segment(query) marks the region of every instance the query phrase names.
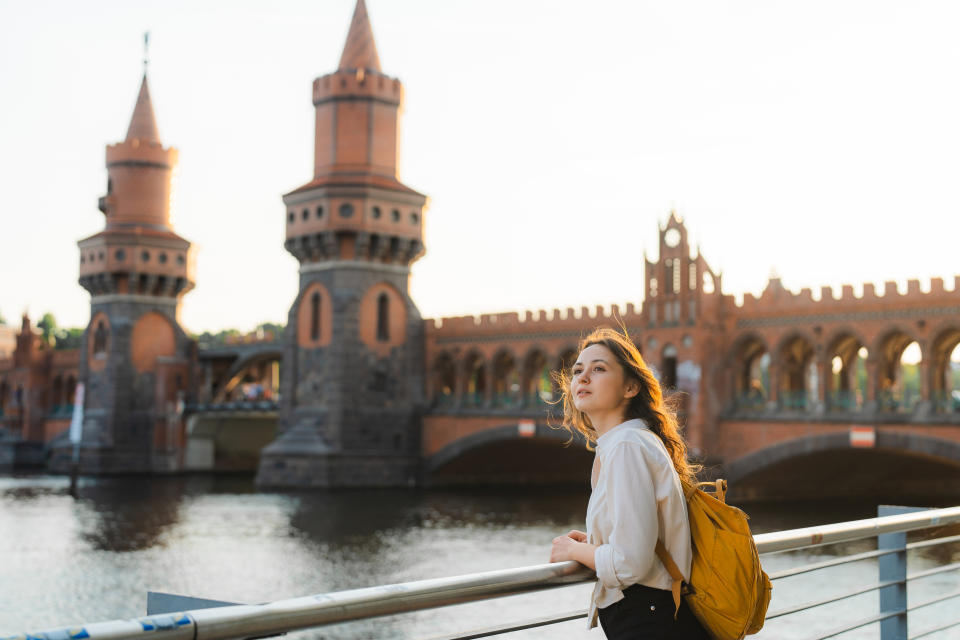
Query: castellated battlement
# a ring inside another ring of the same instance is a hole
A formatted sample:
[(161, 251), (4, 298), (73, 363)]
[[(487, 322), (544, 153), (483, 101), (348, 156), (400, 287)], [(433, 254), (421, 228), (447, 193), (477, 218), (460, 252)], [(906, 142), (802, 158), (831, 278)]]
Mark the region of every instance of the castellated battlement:
[(359, 69), (355, 71), (342, 70), (316, 78), (313, 84), (313, 104), (317, 105), (323, 102), (343, 97), (365, 97), (374, 98), (399, 105), (402, 101), (403, 95), (403, 87), (399, 80), (388, 76)]
[(526, 311), (522, 318), (518, 312), (511, 312), (426, 319), (426, 328), (429, 333), (440, 335), (462, 335), (466, 333), (500, 333), (513, 330), (520, 332), (540, 330), (547, 328), (581, 328), (586, 324), (592, 326), (601, 325), (636, 324), (641, 318), (640, 312), (633, 303), (626, 303), (626, 311), (621, 311), (618, 305), (612, 305), (610, 313), (606, 313), (604, 306), (597, 306), (593, 312), (587, 307), (581, 307), (579, 313), (573, 308), (532, 311)]
[(954, 277), (953, 287), (949, 290), (945, 287), (944, 280), (938, 277), (931, 278), (925, 291), (922, 287), (919, 279), (911, 279), (907, 281), (906, 291), (901, 291), (895, 281), (888, 281), (883, 284), (882, 293), (878, 293), (877, 288), (873, 283), (863, 283), (861, 296), (856, 295), (853, 285), (843, 285), (839, 297), (836, 296), (833, 288), (829, 286), (820, 287), (819, 299), (814, 299), (812, 288), (803, 288), (797, 293), (784, 288), (779, 278), (771, 278), (761, 295), (757, 297), (748, 293), (744, 294), (742, 303), (736, 306), (745, 313), (756, 312), (762, 313), (777, 312), (788, 309), (795, 311), (819, 311), (828, 307), (833, 308), (846, 305), (859, 306), (873, 302), (880, 303), (895, 303), (900, 304), (914, 302), (928, 304), (939, 298), (960, 293), (960, 275)]
[(128, 162), (145, 163), (165, 166), (169, 168), (176, 164), (178, 157), (178, 150), (172, 147), (163, 147), (161, 143), (147, 140), (132, 139), (130, 140), (106, 146), (106, 166)]

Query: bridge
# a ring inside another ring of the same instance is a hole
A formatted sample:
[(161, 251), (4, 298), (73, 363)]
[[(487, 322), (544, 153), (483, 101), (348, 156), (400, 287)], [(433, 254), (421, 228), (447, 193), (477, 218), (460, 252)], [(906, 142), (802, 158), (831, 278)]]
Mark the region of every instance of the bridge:
[(650, 307), (590, 311), (586, 309), (520, 314), (510, 313), (427, 321), (430, 408), (424, 418), (423, 443), (425, 466), (431, 477), (497, 475), (497, 461), (522, 458), (529, 476), (555, 477), (564, 469), (581, 479), (591, 456), (562, 449), (565, 433), (549, 427), (560, 422), (550, 371), (570, 364), (578, 339), (595, 326), (625, 326), (664, 385), (678, 393), (679, 407), (693, 451), (706, 461), (707, 472), (726, 476), (740, 497), (767, 498), (882, 495), (934, 497), (950, 494), (960, 477), (960, 276), (949, 291), (941, 279), (932, 279), (925, 289), (913, 279), (902, 292), (895, 283), (886, 283), (881, 296), (867, 283), (860, 296), (846, 286), (838, 298), (826, 287), (816, 299), (809, 289), (791, 293), (774, 277), (759, 298), (747, 295), (741, 304), (726, 294), (700, 292), (700, 315), (680, 322), (658, 322)]
[(282, 338), (270, 335), (236, 340), (220, 345), (201, 347), (196, 355), (200, 383), (196, 401), (184, 406), (185, 432), (184, 468), (189, 471), (227, 471), (248, 472), (257, 469), (260, 450), (275, 438), (277, 430), (279, 373), (282, 356)]

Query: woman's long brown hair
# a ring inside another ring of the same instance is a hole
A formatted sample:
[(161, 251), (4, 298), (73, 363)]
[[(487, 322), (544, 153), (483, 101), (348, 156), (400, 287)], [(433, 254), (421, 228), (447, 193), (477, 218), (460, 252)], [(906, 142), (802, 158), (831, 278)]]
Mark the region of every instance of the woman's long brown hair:
[[(639, 351), (626, 334), (609, 328), (597, 328), (580, 342), (578, 353), (592, 345), (603, 345), (612, 352), (628, 380), (639, 382), (640, 392), (630, 400), (625, 412), (625, 419), (639, 418), (660, 438), (669, 453), (675, 469), (683, 482), (687, 484), (695, 484), (700, 465), (692, 463), (687, 459), (687, 447), (680, 432), (673, 403), (665, 398), (660, 384), (644, 361)], [(575, 407), (570, 391), (571, 367), (566, 366), (554, 375), (562, 393), (563, 421), (562, 426), (572, 433), (578, 432), (586, 438), (589, 448), (595, 444), (598, 436), (588, 416)]]

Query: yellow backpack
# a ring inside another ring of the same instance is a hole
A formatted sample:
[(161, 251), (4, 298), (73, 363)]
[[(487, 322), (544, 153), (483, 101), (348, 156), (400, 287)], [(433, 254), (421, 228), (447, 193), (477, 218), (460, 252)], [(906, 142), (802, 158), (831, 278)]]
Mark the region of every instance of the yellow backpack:
[[(772, 588), (769, 578), (761, 568), (758, 552), (747, 522), (748, 516), (738, 508), (725, 504), (726, 480), (718, 480), (693, 486), (684, 485), (691, 535), (693, 556), (689, 583), (682, 585), (682, 574), (662, 542), (658, 540), (656, 552), (674, 580), (673, 591), (675, 606), (679, 609), (681, 593), (692, 612), (711, 636), (716, 640), (741, 640), (745, 635), (757, 633), (763, 626)], [(699, 487), (709, 484), (715, 488), (715, 495), (710, 495)]]

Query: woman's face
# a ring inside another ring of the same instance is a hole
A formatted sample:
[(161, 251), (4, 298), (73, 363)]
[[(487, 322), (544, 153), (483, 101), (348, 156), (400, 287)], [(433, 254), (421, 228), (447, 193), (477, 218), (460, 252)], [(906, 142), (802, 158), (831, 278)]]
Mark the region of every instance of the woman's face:
[(592, 422), (599, 416), (615, 412), (622, 412), (631, 397), (636, 394), (635, 384), (627, 384), (623, 369), (609, 349), (601, 344), (594, 344), (587, 347), (581, 352), (571, 371), (571, 394), (575, 408), (591, 417)]

